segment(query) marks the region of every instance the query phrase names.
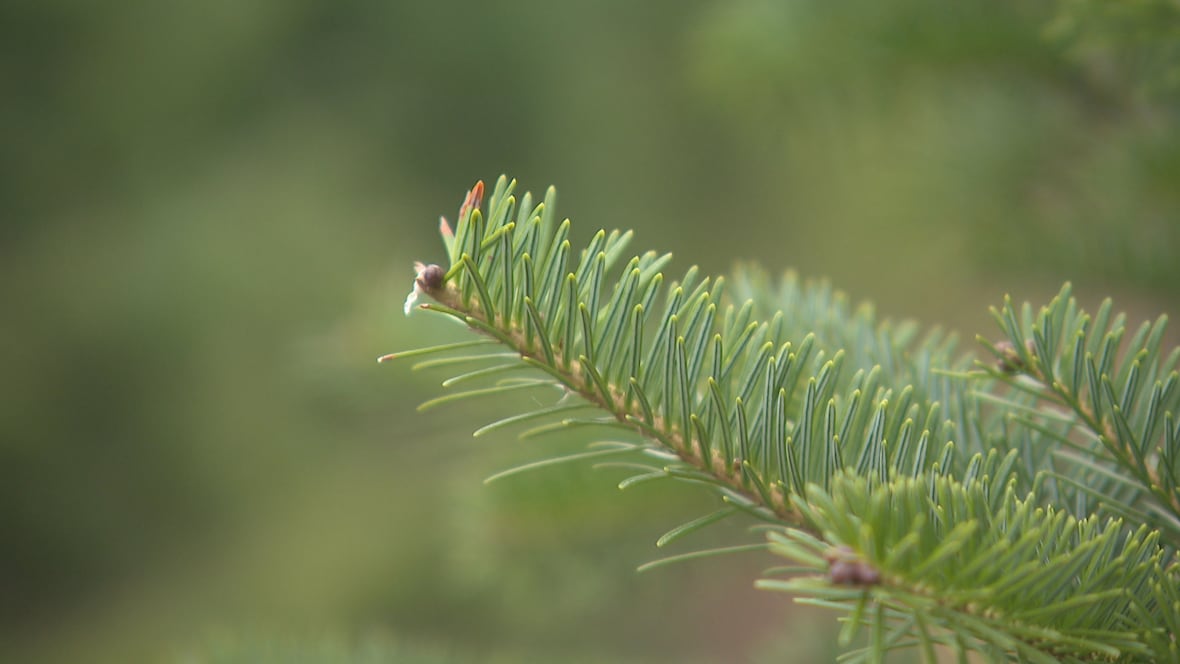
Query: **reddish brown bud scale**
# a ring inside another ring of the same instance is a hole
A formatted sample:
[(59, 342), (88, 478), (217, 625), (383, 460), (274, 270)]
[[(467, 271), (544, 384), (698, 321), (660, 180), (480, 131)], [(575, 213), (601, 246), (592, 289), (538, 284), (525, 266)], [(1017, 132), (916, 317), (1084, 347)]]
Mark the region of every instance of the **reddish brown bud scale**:
[(468, 191), (463, 204), (460, 209), (458, 218), (461, 224), (462, 221), (470, 211), (480, 208), (484, 192), (484, 184), (482, 180), (476, 183), (471, 190)]
[(473, 207), (477, 209), (481, 206), (484, 193), (484, 182), (479, 179), (470, 192), (470, 201)]

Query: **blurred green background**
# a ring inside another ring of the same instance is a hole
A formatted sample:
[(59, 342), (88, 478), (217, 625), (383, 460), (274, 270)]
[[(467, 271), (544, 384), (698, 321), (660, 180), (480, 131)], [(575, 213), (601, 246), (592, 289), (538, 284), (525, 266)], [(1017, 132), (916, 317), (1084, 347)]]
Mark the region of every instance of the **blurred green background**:
[[(134, 1), (15, 0), (0, 7), (0, 290), (5, 311), (0, 318), (0, 662), (468, 661), (705, 662), (831, 661), (832, 616), (794, 610), (786, 598), (752, 591), (751, 580), (769, 561), (756, 555), (690, 563), (637, 576), (634, 566), (660, 556), (654, 537), (710, 507), (710, 496), (686, 488), (647, 485), (619, 494), (616, 473), (576, 466), (482, 486), (486, 474), (582, 440), (517, 441), (513, 431), (473, 441), (472, 429), (528, 403), (478, 403), (418, 415), (415, 404), (439, 393), (440, 374), (372, 362), (383, 353), (463, 335), (443, 321), (400, 313), (415, 259), (441, 261), (437, 216), (452, 216), (471, 183), (507, 172), (537, 194), (553, 182), (581, 240), (600, 227), (636, 229), (636, 250), (673, 250), (676, 273), (695, 263), (715, 274), (743, 259), (832, 280), (856, 299), (872, 299), (883, 314), (951, 326), (968, 338), (992, 331), (985, 309), (1005, 294), (1041, 301), (1069, 279), (1086, 306), (1109, 294), (1136, 319), (1180, 309), (1180, 52), (1175, 1), (706, 0), (605, 2)], [(678, 551), (743, 539), (738, 523), (683, 544)]]

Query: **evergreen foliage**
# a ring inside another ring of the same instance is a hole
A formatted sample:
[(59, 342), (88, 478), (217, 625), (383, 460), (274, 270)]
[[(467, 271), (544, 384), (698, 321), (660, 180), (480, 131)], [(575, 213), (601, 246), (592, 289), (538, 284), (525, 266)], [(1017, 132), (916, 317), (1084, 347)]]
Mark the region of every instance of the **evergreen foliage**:
[(564, 462), (596, 458), (635, 471), (620, 487), (665, 478), (709, 486), (720, 497), (721, 507), (660, 537), (659, 546), (737, 514), (758, 519), (765, 542), (689, 554), (649, 564), (761, 547), (787, 560), (757, 584), (845, 614), (841, 643), (848, 646), (863, 628), (868, 637), (847, 661), (879, 661), (891, 650), (915, 648), (931, 663), (939, 647), (959, 654), (977, 651), (996, 661), (1177, 661), (1180, 595), (1174, 551), (1180, 540), (1180, 390), (1177, 371), (1180, 349), (1163, 351), (1164, 318), (1140, 326), (1125, 344), (1126, 322), (1108, 300), (1093, 317), (1080, 310), (1067, 287), (1037, 314), (1008, 300), (994, 313), (1002, 335), (995, 341), (980, 340), (995, 360), (980, 363), (958, 349), (954, 336), (878, 319), (868, 306), (854, 308), (826, 283), (804, 283), (792, 274), (777, 283), (755, 268), (745, 266), (729, 279), (704, 277), (694, 268), (668, 284), (662, 274), (671, 256), (651, 252), (629, 257), (631, 233), (599, 231), (580, 253), (571, 248), (569, 220), (557, 221), (553, 188), (539, 202), (502, 176), (484, 207), (482, 182), (469, 191), (453, 230), (444, 218), (441, 227), (450, 265), (419, 267), (407, 314), (422, 293), (431, 299), (418, 307), (456, 318), (483, 338), (385, 356), (381, 360), (441, 354), (423, 364), (478, 367), (452, 376), (443, 385), (477, 385), (427, 401), (423, 408), (503, 392), (556, 385), (566, 394), (556, 402), (491, 423), (475, 434), (526, 422), (540, 423), (534, 434), (592, 425), (612, 430), (610, 438), (572, 456), (545, 459), (489, 478)]

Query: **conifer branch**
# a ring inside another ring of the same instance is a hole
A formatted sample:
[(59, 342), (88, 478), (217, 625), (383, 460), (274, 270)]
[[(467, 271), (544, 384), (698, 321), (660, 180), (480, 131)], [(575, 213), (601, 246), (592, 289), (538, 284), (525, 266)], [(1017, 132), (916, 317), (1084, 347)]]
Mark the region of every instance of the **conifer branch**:
[[(449, 315), (480, 331), (490, 334), (513, 350), (525, 363), (547, 373), (567, 389), (588, 403), (610, 413), (616, 421), (674, 454), (687, 465), (708, 474), (728, 490), (771, 512), (785, 525), (803, 526), (800, 515), (789, 503), (781, 490), (776, 488), (764, 495), (752, 489), (743, 481), (739, 463), (719, 449), (706, 452), (699, 437), (685, 436), (683, 426), (669, 422), (667, 417), (639, 407), (639, 401), (648, 399), (637, 384), (628, 382), (627, 387), (607, 383), (596, 366), (588, 361), (584, 354), (572, 360), (558, 348), (541, 341), (545, 336), (527, 334), (523, 327), (505, 321), (505, 317), (498, 314), (488, 315), (486, 307), (478, 301), (463, 301), (459, 286), (450, 283), (436, 286), (422, 286), (421, 290), (437, 302), (421, 304), (421, 308)], [(529, 316), (534, 329), (540, 329), (539, 318)], [(536, 311), (531, 302), (526, 304), (530, 311)], [(472, 262), (468, 256), (465, 265)]]
[[(1090, 495), (1109, 510), (1119, 514), (1133, 513), (1146, 515), (1145, 521), (1165, 529), (1173, 546), (1180, 545), (1180, 471), (1172, 462), (1180, 456), (1180, 430), (1175, 429), (1176, 414), (1180, 413), (1180, 347), (1164, 357), (1161, 347), (1168, 317), (1143, 323), (1120, 354), (1120, 346), (1126, 331), (1124, 315), (1111, 316), (1112, 304), (1108, 298), (1093, 319), (1078, 307), (1068, 285), (1034, 318), (1027, 303), (1019, 315), (1010, 298), (993, 314), (1007, 338), (996, 344), (986, 343), (996, 358), (995, 366), (985, 367), (987, 375), (1014, 386), (1029, 380), (1041, 402), (1031, 419), (1020, 420), (1026, 426), (1037, 427), (1048, 417), (1057, 417), (1063, 411), (1073, 416), (1075, 429), (1087, 432), (1083, 437), (1062, 435), (1059, 441), (1084, 456), (1067, 456), (1089, 473), (1091, 479), (1103, 478), (1099, 486), (1091, 488)], [(1068, 483), (1081, 478), (1061, 478)]]
[[(1116, 361), (1123, 321), (1106, 304), (1092, 323), (1065, 291), (1034, 319), (1027, 304), (1019, 315), (1009, 301), (995, 315), (1009, 340), (989, 345), (997, 365), (969, 372), (970, 358), (955, 355), (955, 338), (934, 331), (921, 338), (915, 325), (878, 322), (869, 307), (854, 309), (827, 284), (802, 284), (793, 275), (774, 285), (757, 269), (741, 269), (729, 280), (704, 278), (692, 267), (680, 281), (665, 285), (662, 272), (671, 257), (651, 252), (630, 258), (615, 281), (608, 275), (624, 256), (631, 233), (599, 231), (573, 264), (568, 220), (556, 223), (553, 188), (539, 204), (513, 196), (515, 182), (499, 179), (484, 211), (482, 182), (468, 192), (455, 226), (440, 222), (450, 266), (418, 265), (407, 314), (422, 294), (433, 300), (416, 307), (452, 317), (493, 342), (487, 355), (448, 355), (481, 350), (477, 344), (456, 344), (388, 356), (381, 360), (438, 352), (446, 356), (420, 365), (459, 366), (485, 356), (495, 362), (459, 373), (443, 384), (485, 384), (427, 402), (433, 404), (539, 386), (558, 386), (566, 398), (483, 426), (477, 434), (519, 423), (542, 421), (534, 433), (608, 424), (636, 438), (596, 443), (587, 452), (543, 460), (494, 475), (490, 480), (563, 462), (640, 454), (657, 463), (603, 462), (637, 471), (619, 487), (666, 477), (711, 486), (726, 505), (666, 533), (660, 545), (742, 512), (770, 524), (768, 542), (675, 556), (651, 564), (764, 547), (791, 560), (787, 579), (765, 578), (758, 586), (802, 595), (800, 601), (849, 612), (841, 642), (849, 645), (860, 627), (868, 627), (868, 647), (848, 656), (875, 662), (892, 648), (916, 647), (933, 663), (936, 647), (1014, 661), (1175, 661), (1180, 599), (1173, 549), (1159, 545), (1161, 533), (1180, 534), (1179, 350), (1160, 361), (1163, 321), (1139, 329), (1122, 363)], [(523, 365), (544, 378), (503, 378)], [(605, 418), (571, 417), (581, 407), (605, 412)]]

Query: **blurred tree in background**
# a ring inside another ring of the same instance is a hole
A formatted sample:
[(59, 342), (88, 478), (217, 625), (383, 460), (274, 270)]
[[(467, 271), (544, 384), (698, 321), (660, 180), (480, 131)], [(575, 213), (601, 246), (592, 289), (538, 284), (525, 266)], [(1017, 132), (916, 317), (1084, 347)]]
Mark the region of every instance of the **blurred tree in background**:
[(328, 660), (552, 661), (557, 653), (584, 661), (823, 661), (832, 640), (795, 616), (783, 602), (745, 589), (761, 561), (688, 564), (636, 578), (632, 568), (654, 555), (649, 539), (705, 497), (647, 488), (618, 496), (609, 473), (562, 469), (483, 488), (478, 479), (531, 453), (527, 445), (580, 445), (580, 441), (484, 444), (466, 436), (488, 412), (410, 415), (433, 376), (372, 365), (377, 354), (456, 332), (434, 320), (400, 318), (413, 260), (439, 258), (435, 218), (453, 211), (470, 182), (508, 171), (535, 190), (554, 182), (582, 234), (598, 226), (636, 228), (644, 246), (659, 246), (716, 273), (743, 259), (825, 277), (888, 314), (951, 324), (970, 336), (986, 325), (986, 304), (1007, 290), (1036, 300), (1070, 279), (1082, 300), (1113, 294), (1145, 316), (1180, 304), (1180, 10), (1171, 0), (1018, 2), (756, 0), (625, 3), (317, 2), (8, 2), (0, 11), (3, 151), (0, 155), (0, 359), (5, 367), (0, 413), (0, 661), (285, 661), (293, 651)]

